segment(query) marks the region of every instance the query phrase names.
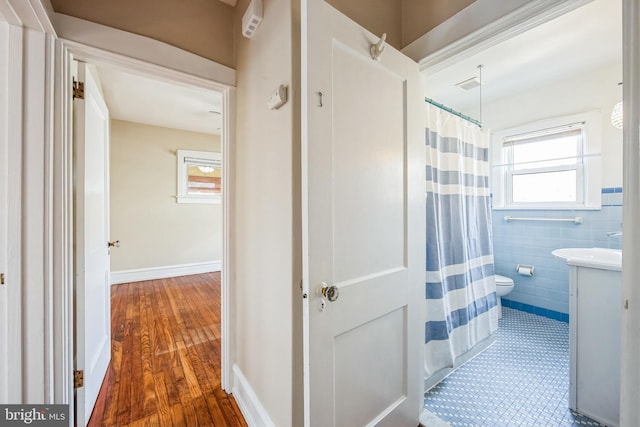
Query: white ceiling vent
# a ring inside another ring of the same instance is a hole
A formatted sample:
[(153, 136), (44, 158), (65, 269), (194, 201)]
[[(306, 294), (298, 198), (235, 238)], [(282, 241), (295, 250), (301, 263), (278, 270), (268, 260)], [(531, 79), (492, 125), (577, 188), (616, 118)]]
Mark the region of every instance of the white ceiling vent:
[(460, 82), (455, 84), (455, 86), (467, 91), (480, 86), (481, 85), (480, 81), (478, 77), (473, 77)]
[(262, 0), (252, 0), (248, 7), (243, 16), (242, 23), (242, 33), (244, 37), (251, 38), (258, 28), (263, 18), (263, 5)]

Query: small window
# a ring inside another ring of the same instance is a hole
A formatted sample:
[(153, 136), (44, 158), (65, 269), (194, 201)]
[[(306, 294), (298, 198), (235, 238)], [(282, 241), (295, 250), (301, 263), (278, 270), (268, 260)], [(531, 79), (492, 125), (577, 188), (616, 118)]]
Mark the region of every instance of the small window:
[(222, 171), (222, 165), (220, 153), (198, 151), (178, 150), (177, 154), (178, 160), (177, 169), (178, 175), (177, 180), (178, 186), (177, 203), (220, 203), (222, 191), (221, 183)]
[(507, 165), (506, 181), (507, 199), (507, 205), (530, 204), (540, 204), (579, 205), (583, 204), (583, 182), (582, 178), (583, 158), (583, 132), (584, 122), (570, 125), (505, 137), (503, 141), (504, 158)]
[(599, 112), (590, 112), (567, 117), (560, 117), (497, 132), (492, 137), (492, 153), (491, 184), (494, 208), (511, 209), (598, 209), (600, 205), (600, 179), (601, 167), (600, 162), (601, 121)]

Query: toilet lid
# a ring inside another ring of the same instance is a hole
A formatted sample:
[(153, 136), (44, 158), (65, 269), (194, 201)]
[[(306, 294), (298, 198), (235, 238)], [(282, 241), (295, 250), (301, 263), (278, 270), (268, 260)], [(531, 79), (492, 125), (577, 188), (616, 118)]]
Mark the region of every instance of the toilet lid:
[(500, 275), (495, 275), (496, 286), (497, 285), (511, 285), (513, 284), (513, 280), (510, 278)]

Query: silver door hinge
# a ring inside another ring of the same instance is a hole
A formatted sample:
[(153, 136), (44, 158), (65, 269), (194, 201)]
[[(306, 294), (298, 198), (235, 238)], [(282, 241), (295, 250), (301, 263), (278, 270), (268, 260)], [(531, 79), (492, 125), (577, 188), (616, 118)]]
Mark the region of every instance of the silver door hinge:
[(74, 79), (73, 81), (73, 85), (72, 90), (73, 99), (84, 99), (84, 82), (79, 82)]
[(83, 387), (84, 379), (84, 374), (83, 370), (75, 370), (74, 373), (74, 388), (79, 388)]

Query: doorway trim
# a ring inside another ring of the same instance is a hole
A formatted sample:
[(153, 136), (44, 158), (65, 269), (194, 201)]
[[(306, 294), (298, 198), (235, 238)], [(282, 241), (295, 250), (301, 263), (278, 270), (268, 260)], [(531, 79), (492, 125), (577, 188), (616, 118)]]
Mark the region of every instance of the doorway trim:
[(520, 5), (501, 4), (497, 5), (491, 0), (478, 0), (402, 49), (404, 53), (419, 63), (421, 72), (428, 69), (440, 70), (450, 65), (544, 23), (591, 2), (594, 0), (517, 0)]
[[(462, 36), (458, 33), (466, 28), (463, 17), (456, 15), (446, 22), (446, 27), (436, 28), (405, 48), (403, 52), (420, 62), (422, 72), (428, 69), (439, 70), (453, 63), (464, 59), (480, 51), (588, 3), (594, 0), (537, 0), (531, 2), (527, 8), (523, 8), (494, 21), (472, 33)], [(623, 7), (623, 28), (621, 41), (623, 48), (623, 99), (625, 104), (623, 138), (624, 155), (623, 160), (623, 218), (637, 218), (640, 213), (640, 147), (640, 119), (638, 113), (640, 109), (640, 56), (637, 52), (637, 44), (640, 37), (640, 0), (621, 0)], [(638, 425), (640, 418), (637, 402), (640, 395), (640, 370), (636, 364), (640, 353), (640, 340), (635, 332), (640, 319), (640, 291), (637, 285), (637, 278), (640, 271), (640, 265), (625, 260), (636, 260), (640, 255), (640, 232), (634, 220), (624, 220), (622, 228), (626, 237), (623, 242), (623, 295), (624, 306), (622, 323), (621, 388), (620, 425)], [(445, 47), (441, 49), (433, 48), (443, 42)], [(445, 29), (457, 29), (451, 33), (447, 34)], [(448, 37), (446, 44), (440, 37)], [(491, 0), (478, 0), (477, 3)]]
[[(230, 313), (234, 303), (233, 282), (233, 223), (234, 213), (233, 180), (235, 124), (235, 71), (229, 68), (160, 42), (108, 27), (82, 21), (82, 27), (92, 26), (91, 36), (102, 41), (99, 47), (86, 44), (80, 33), (76, 39), (60, 38), (55, 41), (54, 89), (54, 125), (53, 171), (50, 177), (54, 210), (53, 225), (58, 251), (52, 250), (53, 265), (60, 270), (60, 286), (54, 286), (53, 299), (60, 302), (60, 309), (47, 321), (46, 330), (53, 330), (54, 344), (49, 360), (53, 373), (53, 386), (58, 392), (61, 400), (73, 406), (73, 385), (71, 379), (73, 375), (73, 290), (74, 284), (73, 261), (74, 257), (73, 240), (74, 219), (73, 214), (73, 143), (71, 82), (73, 61), (77, 60), (95, 64), (103, 64), (166, 81), (219, 92), (222, 96), (223, 116), (221, 143), (223, 159), (223, 257), (221, 281), (222, 364), (221, 373), (221, 385), (226, 392), (231, 393), (232, 379), (231, 368), (235, 359), (233, 338), (235, 329)], [(63, 29), (57, 28), (60, 34), (75, 37), (63, 24)], [(163, 52), (150, 60), (149, 50), (151, 46), (155, 52)]]

